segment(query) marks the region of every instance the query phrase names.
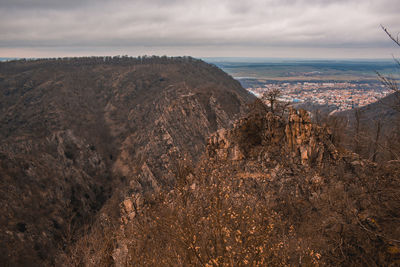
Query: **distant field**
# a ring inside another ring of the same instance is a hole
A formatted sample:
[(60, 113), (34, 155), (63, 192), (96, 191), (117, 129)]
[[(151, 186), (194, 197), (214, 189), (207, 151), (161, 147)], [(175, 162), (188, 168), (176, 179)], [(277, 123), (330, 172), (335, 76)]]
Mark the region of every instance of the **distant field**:
[(6, 61), (15, 59), (17, 58), (8, 58), (0, 57), (0, 61)]
[(284, 81), (294, 82), (297, 81), (336, 81), (340, 82), (341, 81), (378, 81), (376, 73), (375, 76), (367, 76), (345, 75), (330, 75), (308, 76), (300, 75), (296, 76), (292, 76), (270, 77), (265, 77), (261, 78), (251, 77), (240, 77), (242, 76), (237, 77), (233, 76), (235, 78), (239, 80), (247, 80), (252, 79), (260, 81), (260, 82), (279, 81), (283, 82)]
[(296, 80), (312, 81), (323, 80), (348, 81), (367, 80), (377, 80), (377, 72), (387, 75), (396, 73), (396, 64), (391, 60), (271, 60), (264, 62), (246, 62), (242, 59), (236, 63), (234, 58), (228, 59), (213, 59), (205, 59), (205, 60), (219, 67), (232, 76), (237, 79), (248, 78), (272, 80), (280, 81), (289, 80), (287, 81)]

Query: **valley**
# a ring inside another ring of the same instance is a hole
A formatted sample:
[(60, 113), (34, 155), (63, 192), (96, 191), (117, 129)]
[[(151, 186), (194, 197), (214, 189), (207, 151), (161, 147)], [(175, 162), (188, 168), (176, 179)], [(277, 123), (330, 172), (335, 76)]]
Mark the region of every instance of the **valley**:
[(303, 103), (302, 106), (311, 105), (319, 105), (323, 109), (327, 109), (341, 111), (364, 106), (372, 103), (389, 94), (390, 92), (381, 82), (378, 78), (377, 72), (383, 75), (392, 75), (397, 73), (396, 64), (390, 60), (315, 60), (271, 59), (256, 59), (215, 58), (210, 60), (211, 63), (215, 64), (241, 82), (242, 86), (257, 96), (261, 96), (267, 91), (271, 89), (279, 89), (282, 93), (280, 99), (286, 102)]

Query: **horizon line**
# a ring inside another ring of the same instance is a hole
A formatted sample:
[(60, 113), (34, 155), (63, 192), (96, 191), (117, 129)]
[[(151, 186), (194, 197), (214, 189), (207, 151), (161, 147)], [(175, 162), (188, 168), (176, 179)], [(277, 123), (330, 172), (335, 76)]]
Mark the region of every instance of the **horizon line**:
[[(358, 57), (350, 58), (341, 57), (335, 58), (311, 57), (264, 57), (248, 56), (250, 57), (242, 56), (225, 56), (197, 57), (189, 56), (191, 57), (199, 59), (206, 61), (217, 60), (221, 60), (222, 63), (225, 59), (248, 60), (252, 60), (259, 61), (266, 60), (270, 61), (277, 60), (288, 60), (311, 61), (336, 61), (340, 60), (341, 61), (392, 61), (394, 57), (378, 58), (373, 57), (369, 58), (362, 58)], [(76, 56), (54, 57), (0, 57), (0, 61), (16, 60), (25, 59), (33, 59), (31, 60), (40, 59), (68, 58), (93, 57), (107, 57), (111, 55), (105, 55), (91, 56), (87, 56)], [(128, 56), (135, 58), (142, 56), (148, 56), (150, 57), (155, 56), (159, 55), (139, 55), (137, 56)], [(181, 57), (179, 56), (166, 56), (169, 57)], [(113, 55), (116, 56), (124, 56), (122, 55)]]

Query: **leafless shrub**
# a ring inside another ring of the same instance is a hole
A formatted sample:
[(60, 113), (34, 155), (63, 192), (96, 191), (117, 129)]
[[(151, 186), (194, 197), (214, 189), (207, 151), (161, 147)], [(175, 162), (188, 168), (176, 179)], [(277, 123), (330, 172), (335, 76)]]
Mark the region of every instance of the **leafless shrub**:
[(141, 214), (130, 226), (129, 238), (132, 242), (129, 249), (131, 258), (130, 266), (152, 266), (156, 265), (169, 266), (279, 266), (288, 265), (295, 257), (297, 262), (301, 257), (304, 263), (318, 260), (319, 254), (313, 255), (297, 243), (293, 229), (282, 223), (282, 219), (268, 204), (266, 197), (264, 182), (245, 178), (240, 179), (230, 170), (225, 166), (214, 163), (202, 167), (200, 172), (192, 173), (181, 179), (187, 182), (179, 184), (173, 191), (161, 193), (157, 196), (159, 201), (154, 205), (146, 207)]

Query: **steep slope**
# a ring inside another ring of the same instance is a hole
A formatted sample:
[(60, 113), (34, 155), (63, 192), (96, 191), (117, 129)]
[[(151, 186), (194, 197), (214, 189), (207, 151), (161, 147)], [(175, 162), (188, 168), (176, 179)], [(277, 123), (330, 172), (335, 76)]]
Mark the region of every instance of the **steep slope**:
[[(373, 126), (373, 122), (379, 120), (386, 122), (393, 122), (399, 119), (400, 103), (400, 97), (398, 93), (393, 93), (373, 103), (360, 108), (359, 109), (361, 114), (360, 118), (362, 123), (367, 124), (369, 126)], [(340, 115), (346, 116), (354, 126), (355, 121), (354, 114), (354, 110), (342, 111)], [(390, 128), (389, 126), (386, 127)], [(386, 130), (389, 131), (389, 129)]]
[(72, 58), (48, 60), (20, 61), (0, 63), (0, 201), (1, 205), (0, 228), (1, 251), (0, 262), (6, 265), (54, 265), (54, 256), (75, 240), (84, 225), (89, 225), (103, 205), (120, 186), (133, 181), (136, 189), (144, 191), (173, 186), (175, 182), (169, 168), (177, 158), (185, 158), (196, 161), (205, 144), (206, 137), (220, 128), (228, 127), (233, 119), (246, 109), (246, 103), (253, 98), (237, 82), (217, 68), (192, 58), (108, 58)]
[(376, 102), (360, 108), (357, 110), (351, 110), (335, 114), (336, 117), (342, 119), (345, 123), (346, 127), (344, 133), (345, 138), (344, 143), (348, 148), (353, 150), (366, 158), (372, 159), (379, 162), (388, 160), (399, 159), (400, 137), (399, 132), (400, 128), (400, 94), (397, 92), (389, 95)]
[(287, 119), (269, 113), (267, 108), (260, 104), (253, 108), (251, 113), (237, 122), (231, 130), (220, 130), (209, 139), (204, 157), (196, 167), (184, 166), (177, 176), (180, 182), (174, 190), (157, 194), (157, 202), (144, 205), (134, 218), (127, 217), (126, 235), (128, 252), (125, 261), (127, 266), (152, 266), (156, 265), (193, 266), (360, 266), (368, 265), (379, 266), (398, 266), (400, 257), (398, 221), (400, 217), (399, 186), (400, 163), (393, 161), (379, 166), (345, 150), (337, 148), (329, 129), (311, 123), (306, 111), (291, 110)]

